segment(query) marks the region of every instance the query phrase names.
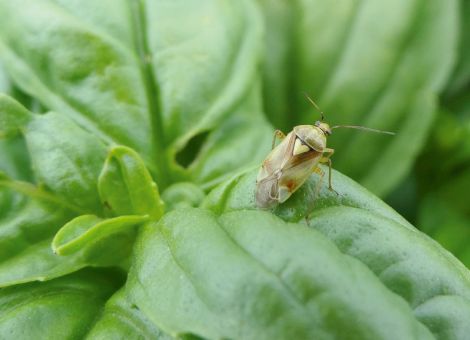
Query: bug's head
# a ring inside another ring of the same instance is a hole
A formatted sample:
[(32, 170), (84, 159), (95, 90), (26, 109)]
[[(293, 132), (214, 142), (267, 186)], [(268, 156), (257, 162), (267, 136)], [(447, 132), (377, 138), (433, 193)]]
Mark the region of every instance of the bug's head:
[(328, 136), (332, 134), (332, 132), (331, 128), (329, 124), (322, 121), (316, 121), (314, 125), (322, 130), (324, 134)]

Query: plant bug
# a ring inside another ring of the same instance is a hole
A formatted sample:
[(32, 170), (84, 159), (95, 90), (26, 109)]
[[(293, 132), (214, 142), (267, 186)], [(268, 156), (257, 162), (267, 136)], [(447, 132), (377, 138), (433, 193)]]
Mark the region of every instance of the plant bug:
[[(312, 125), (303, 125), (295, 126), (292, 131), (285, 135), (280, 130), (276, 130), (273, 137), (272, 150), (263, 162), (258, 174), (256, 184), (256, 203), (259, 208), (268, 209), (286, 201), (308, 178), (314, 171), (321, 176), (314, 194), (317, 194), (325, 173), (318, 167), (318, 163), (327, 163), (329, 168), (329, 189), (333, 191), (332, 182), (332, 163), (330, 158), (335, 150), (327, 147), (327, 137), (331, 135), (334, 128), (350, 128), (393, 135), (393, 132), (384, 131), (353, 125), (339, 125), (330, 127), (328, 123), (324, 122), (324, 114), (313, 100), (305, 93), (307, 99), (321, 113), (321, 121), (317, 121)], [(275, 147), (276, 139), (280, 138), (281, 142)]]

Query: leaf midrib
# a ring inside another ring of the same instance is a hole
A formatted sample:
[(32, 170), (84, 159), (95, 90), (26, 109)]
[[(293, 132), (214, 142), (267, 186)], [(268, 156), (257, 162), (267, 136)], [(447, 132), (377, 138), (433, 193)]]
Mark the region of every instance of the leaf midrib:
[(160, 93), (151, 58), (152, 54), (148, 46), (147, 27), (147, 23), (145, 13), (145, 6), (142, 0), (132, 0), (130, 3), (130, 10), (132, 14), (132, 23), (134, 40), (143, 83), (148, 106), (148, 112), (151, 124), (152, 148), (154, 155), (153, 159), (156, 161), (155, 167), (157, 172), (158, 184), (162, 190), (167, 187), (171, 180), (171, 175), (165, 155), (166, 155), (164, 143), (165, 139), (163, 124)]

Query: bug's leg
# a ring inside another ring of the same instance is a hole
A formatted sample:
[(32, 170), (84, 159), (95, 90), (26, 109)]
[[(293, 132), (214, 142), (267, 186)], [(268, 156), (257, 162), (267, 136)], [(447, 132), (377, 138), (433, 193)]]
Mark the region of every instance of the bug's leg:
[(276, 141), (276, 139), (278, 139), (283, 140), (286, 136), (282, 131), (277, 129), (278, 130), (275, 130), (273, 137), (272, 145), (272, 149), (274, 149)]
[(319, 179), (316, 185), (314, 190), (313, 203), (310, 209), (306, 215), (305, 214), (305, 218), (307, 223), (308, 224), (310, 217), (310, 216), (314, 209), (315, 203), (315, 201), (319, 194), (320, 188), (321, 188), (325, 173), (318, 167), (316, 167), (311, 171), (318, 174), (319, 175)]
[(333, 155), (335, 150), (330, 148), (325, 148), (324, 151), (327, 155), (321, 158), (320, 161), (322, 163), (327, 163), (329, 168), (329, 190), (334, 192), (338, 195), (340, 194), (334, 190), (332, 186), (332, 162), (330, 157)]

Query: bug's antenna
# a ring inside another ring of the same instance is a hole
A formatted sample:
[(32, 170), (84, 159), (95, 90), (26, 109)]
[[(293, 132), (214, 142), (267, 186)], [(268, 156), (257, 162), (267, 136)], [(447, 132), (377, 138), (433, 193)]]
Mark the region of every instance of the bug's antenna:
[(319, 107), (309, 96), (306, 92), (303, 92), (308, 101), (314, 106), (321, 115), (321, 120), (324, 121), (325, 116), (321, 109)]
[(395, 133), (394, 132), (386, 131), (375, 129), (365, 127), (361, 126), (349, 125), (339, 125), (331, 127), (331, 129), (340, 128), (349, 128), (361, 130), (370, 132), (381, 133), (391, 135), (395, 135)]

